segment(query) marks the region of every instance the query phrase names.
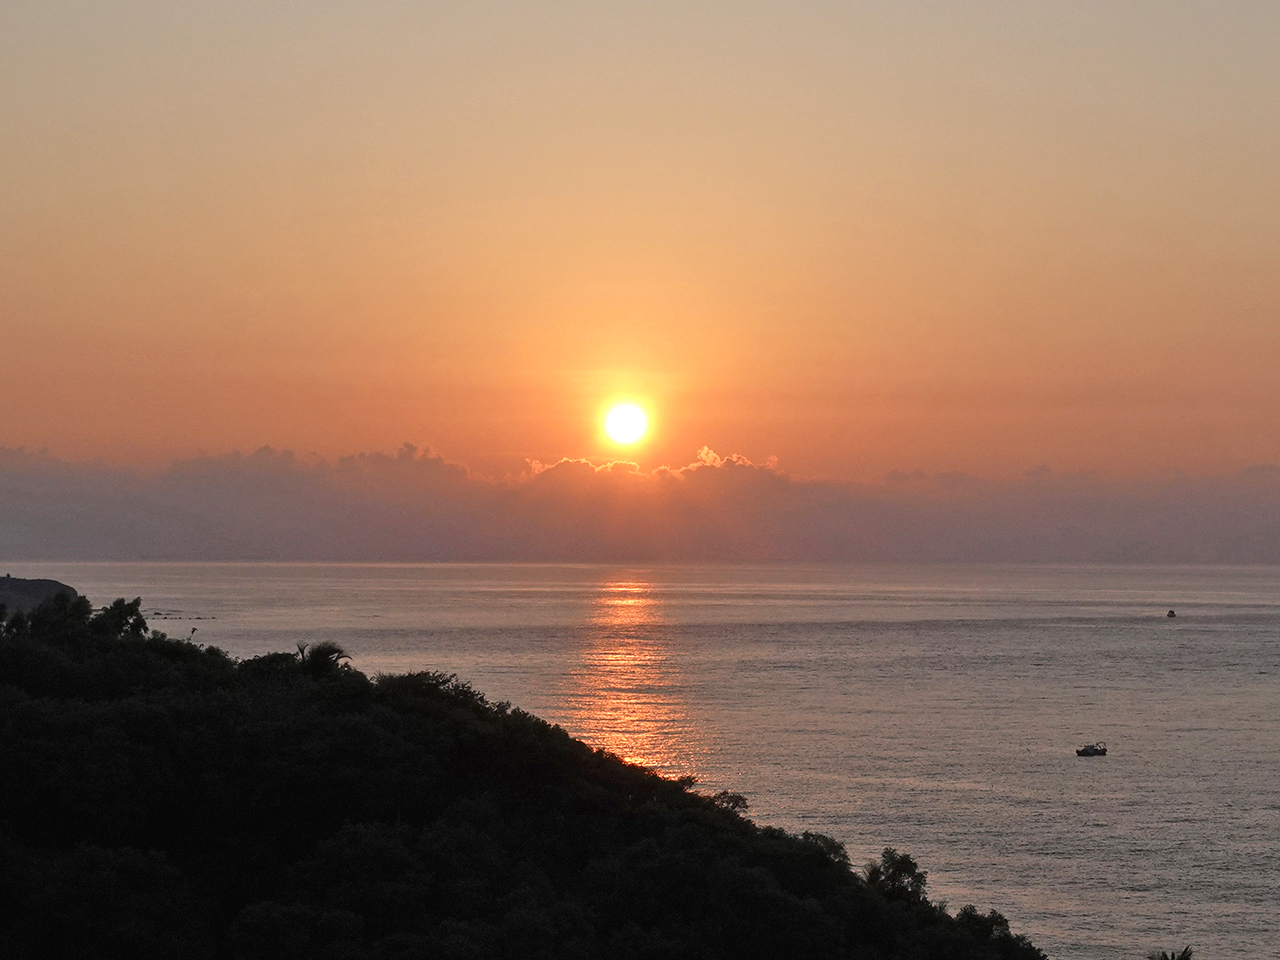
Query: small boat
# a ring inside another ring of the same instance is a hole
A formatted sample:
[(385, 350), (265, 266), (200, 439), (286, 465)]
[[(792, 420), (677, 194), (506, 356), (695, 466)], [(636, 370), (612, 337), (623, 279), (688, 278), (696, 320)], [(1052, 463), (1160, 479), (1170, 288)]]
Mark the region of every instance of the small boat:
[(1102, 756), (1107, 756), (1107, 750), (1105, 742), (1100, 742), (1092, 744), (1088, 744), (1083, 747), (1076, 750), (1077, 756), (1085, 757)]

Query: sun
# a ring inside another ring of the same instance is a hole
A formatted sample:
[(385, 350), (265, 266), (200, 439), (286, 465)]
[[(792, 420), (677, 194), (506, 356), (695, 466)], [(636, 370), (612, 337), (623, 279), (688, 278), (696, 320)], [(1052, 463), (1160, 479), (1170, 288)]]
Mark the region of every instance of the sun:
[(605, 419), (605, 431), (614, 442), (625, 445), (637, 442), (645, 435), (648, 425), (646, 414), (640, 407), (629, 403), (615, 406), (608, 413)]

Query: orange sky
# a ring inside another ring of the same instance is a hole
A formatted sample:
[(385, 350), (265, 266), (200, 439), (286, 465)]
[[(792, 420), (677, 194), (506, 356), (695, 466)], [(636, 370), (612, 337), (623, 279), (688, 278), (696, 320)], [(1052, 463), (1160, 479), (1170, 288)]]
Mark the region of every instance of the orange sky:
[(6, 363), (0, 382), (0, 445), (46, 448), (60, 457), (140, 464), (267, 445), (330, 456), (416, 443), (489, 473), (518, 468), (525, 458), (608, 457), (597, 421), (610, 398), (641, 400), (651, 412), (652, 440), (628, 456), (646, 465), (688, 463), (703, 443), (803, 474), (862, 479), (900, 468), (1010, 476), (1037, 465), (1110, 474), (1222, 473), (1280, 456), (1280, 58), (1280, 6), (1263, 3), (492, 3), (243, 3), (199, 4), (54, 2), (0, 11), (0, 327)]

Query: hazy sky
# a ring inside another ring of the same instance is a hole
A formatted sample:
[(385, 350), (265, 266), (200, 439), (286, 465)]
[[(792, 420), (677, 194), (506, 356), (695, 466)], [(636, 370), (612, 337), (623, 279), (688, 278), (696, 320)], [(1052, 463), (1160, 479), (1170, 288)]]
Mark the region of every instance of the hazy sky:
[(645, 466), (688, 463), (703, 443), (803, 474), (865, 479), (899, 468), (1012, 477), (1037, 464), (1113, 475), (1220, 474), (1280, 457), (1280, 4), (1216, 2), (561, 2), (44, 2), (0, 6), (0, 412), (0, 444), (127, 464), (272, 446), (332, 456), (415, 443), (487, 472), (517, 469), (525, 458), (608, 457), (597, 423), (607, 401), (625, 396), (649, 407), (653, 439), (629, 456)]

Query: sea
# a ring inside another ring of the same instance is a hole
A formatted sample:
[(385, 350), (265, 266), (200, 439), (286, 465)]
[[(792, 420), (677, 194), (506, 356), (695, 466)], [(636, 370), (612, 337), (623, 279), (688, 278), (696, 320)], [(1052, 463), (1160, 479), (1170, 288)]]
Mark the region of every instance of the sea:
[[(140, 595), (151, 627), (244, 657), (326, 640), (338, 642), (367, 674), (433, 670), (458, 675), (493, 701), (508, 701), (600, 747), (667, 775), (696, 777), (700, 791), (741, 793), (757, 823), (828, 834), (844, 844), (856, 865), (873, 860), (886, 846), (911, 854), (927, 872), (930, 898), (1000, 912), (1055, 960), (1133, 960), (1191, 944), (1197, 960), (1280, 957), (1280, 567), (692, 565), (688, 566), (11, 563), (0, 572), (67, 581), (99, 604)], [(1106, 757), (1078, 758), (1076, 748), (1102, 740)]]

